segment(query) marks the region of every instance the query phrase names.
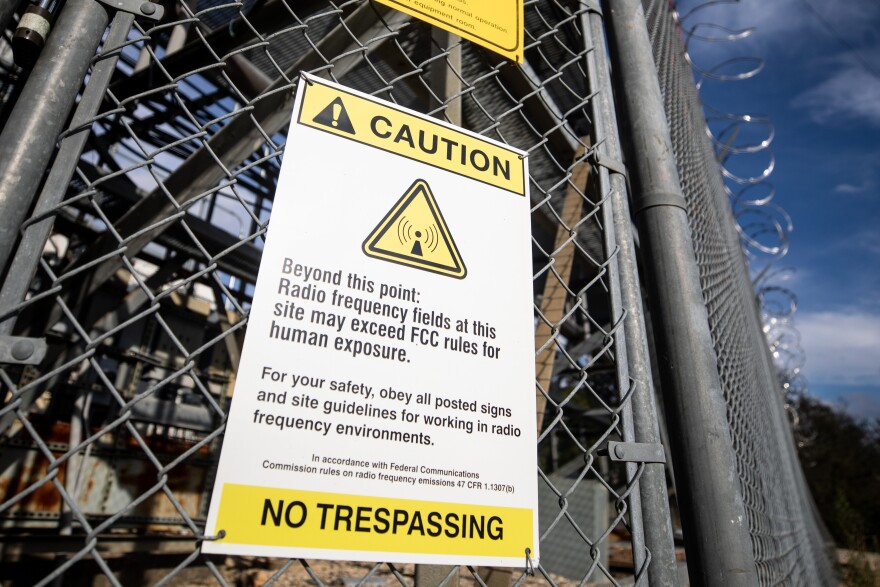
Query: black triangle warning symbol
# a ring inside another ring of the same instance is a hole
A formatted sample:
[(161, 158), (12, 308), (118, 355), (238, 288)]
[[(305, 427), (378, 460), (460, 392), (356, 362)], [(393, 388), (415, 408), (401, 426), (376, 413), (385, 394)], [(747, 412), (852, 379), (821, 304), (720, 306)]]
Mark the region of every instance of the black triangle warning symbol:
[(337, 97), (314, 118), (313, 122), (338, 130), (353, 134), (355, 133), (352, 123), (340, 97)]
[(417, 179), (379, 223), (363, 243), (363, 251), (368, 256), (460, 279), (466, 278), (467, 270), (426, 180)]

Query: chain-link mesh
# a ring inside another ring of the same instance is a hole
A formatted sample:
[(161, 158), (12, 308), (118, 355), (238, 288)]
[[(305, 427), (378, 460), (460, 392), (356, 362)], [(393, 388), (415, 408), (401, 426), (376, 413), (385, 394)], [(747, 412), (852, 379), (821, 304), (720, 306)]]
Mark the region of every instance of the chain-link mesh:
[[(3, 573), (22, 584), (61, 582), (72, 584), (356, 584), (413, 583), (412, 565), (376, 565), (209, 557), (200, 553), (206, 511), (281, 160), (298, 76), (303, 70), (444, 119), (530, 152), (535, 303), (542, 563), (535, 574), (470, 569), (461, 580), (480, 582), (614, 583), (644, 571), (633, 566), (646, 559), (628, 509), (641, 469), (634, 463), (627, 469), (598, 453), (609, 440), (629, 439), (630, 377), (618, 367), (625, 348), (618, 334), (626, 311), (610, 303), (617, 286), (607, 180), (595, 165), (587, 56), (605, 49), (604, 39), (594, 39), (582, 26), (593, 5), (572, 0), (526, 1), (526, 61), (521, 67), (382, 6), (365, 1), (191, 0), (164, 3), (165, 18), (157, 23), (116, 12), (89, 74), (68, 130), (64, 132), (35, 206), (22, 227), (19, 247), (4, 280), (0, 317), (6, 334), (47, 339), (49, 353), (37, 365), (6, 364), (0, 371), (4, 396), (0, 450), (0, 522), (3, 526)], [(15, 95), (27, 78), (8, 65), (9, 30), (4, 40), (3, 121), (14, 115)], [(69, 0), (65, 9), (94, 0)]]
[(749, 527), (759, 579), (763, 585), (792, 584), (828, 585), (834, 582), (833, 572), (816, 522), (782, 406), (782, 395), (759, 323), (755, 297), (745, 266), (718, 163), (706, 132), (706, 124), (690, 68), (684, 55), (679, 28), (667, 2), (644, 0), (644, 4), (679, 175), (686, 200), (700, 277), (714, 344)]

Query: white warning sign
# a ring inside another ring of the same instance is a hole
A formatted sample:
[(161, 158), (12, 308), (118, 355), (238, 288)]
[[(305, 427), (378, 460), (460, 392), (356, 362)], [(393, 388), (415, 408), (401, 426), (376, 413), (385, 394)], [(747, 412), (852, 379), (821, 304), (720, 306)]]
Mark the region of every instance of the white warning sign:
[(537, 496), (531, 248), (526, 154), (473, 133), (311, 76), (300, 83), (255, 291), (206, 527), (205, 552), (267, 556), (523, 567), (528, 556), (537, 560)]

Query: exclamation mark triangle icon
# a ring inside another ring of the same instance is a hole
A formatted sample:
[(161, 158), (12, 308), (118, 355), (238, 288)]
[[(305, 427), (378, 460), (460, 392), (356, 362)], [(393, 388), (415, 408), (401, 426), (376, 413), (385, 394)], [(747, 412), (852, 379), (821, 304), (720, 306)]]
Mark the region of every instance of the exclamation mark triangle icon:
[(336, 130), (355, 135), (355, 131), (349, 116), (341, 99), (341, 97), (337, 97), (314, 118), (313, 122), (330, 128)]

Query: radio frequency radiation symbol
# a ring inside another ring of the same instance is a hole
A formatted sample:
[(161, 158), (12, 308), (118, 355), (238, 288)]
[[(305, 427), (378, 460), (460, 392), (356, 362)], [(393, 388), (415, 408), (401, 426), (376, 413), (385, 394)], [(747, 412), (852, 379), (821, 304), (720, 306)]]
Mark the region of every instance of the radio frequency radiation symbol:
[(333, 129), (346, 132), (352, 134), (356, 134), (349, 116), (342, 102), (341, 97), (337, 97), (314, 118), (313, 122), (329, 127)]
[(368, 256), (460, 279), (466, 278), (467, 270), (426, 180), (418, 179), (408, 189), (366, 239), (363, 244), (363, 251)]

